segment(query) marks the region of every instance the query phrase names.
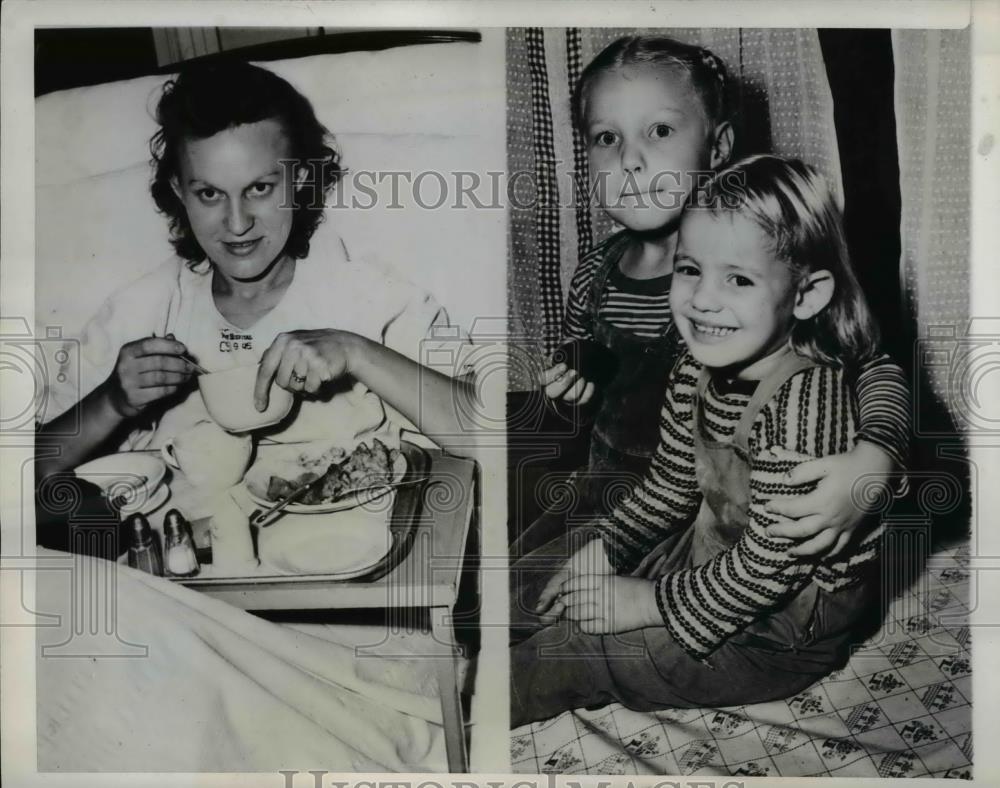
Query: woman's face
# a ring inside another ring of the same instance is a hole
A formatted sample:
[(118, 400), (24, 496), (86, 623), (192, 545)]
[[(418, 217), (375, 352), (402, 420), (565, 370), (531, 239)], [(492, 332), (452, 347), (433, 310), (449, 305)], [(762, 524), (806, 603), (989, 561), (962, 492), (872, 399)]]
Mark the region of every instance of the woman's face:
[(291, 157), (290, 145), (279, 121), (269, 119), (228, 129), (207, 138), (184, 140), (179, 149), (179, 177), (171, 183), (186, 211), (194, 235), (217, 271), (232, 281), (254, 281), (271, 270), (272, 263), (282, 254), (292, 226), (294, 189), (292, 170), (287, 164)]

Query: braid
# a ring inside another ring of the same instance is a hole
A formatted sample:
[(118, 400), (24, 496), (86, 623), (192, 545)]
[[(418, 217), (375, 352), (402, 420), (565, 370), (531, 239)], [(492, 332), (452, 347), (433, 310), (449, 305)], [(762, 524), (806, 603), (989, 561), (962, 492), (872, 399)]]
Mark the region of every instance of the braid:
[(706, 48), (683, 43), (664, 36), (645, 35), (623, 37), (612, 43), (594, 58), (583, 71), (575, 87), (571, 100), (574, 120), (581, 128), (584, 121), (584, 108), (587, 98), (588, 84), (600, 73), (625, 66), (649, 64), (667, 66), (685, 74), (697, 92), (709, 121), (714, 125), (730, 119), (728, 93), (729, 76), (723, 60)]
[(725, 67), (720, 59), (708, 49), (700, 48), (701, 62), (713, 72), (724, 90), (727, 80), (727, 76)]

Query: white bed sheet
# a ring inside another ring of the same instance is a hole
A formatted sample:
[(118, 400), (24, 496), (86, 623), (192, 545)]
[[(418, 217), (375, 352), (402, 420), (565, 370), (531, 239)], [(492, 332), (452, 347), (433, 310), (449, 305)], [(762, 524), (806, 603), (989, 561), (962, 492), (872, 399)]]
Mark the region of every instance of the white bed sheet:
[(55, 625), (37, 627), (38, 767), (40, 771), (194, 772), (317, 769), (332, 771), (446, 771), (433, 659), (420, 659), (433, 646), (423, 637), (399, 635), (381, 647), (410, 657), (357, 658), (354, 646), (384, 640), (385, 628), (283, 626), (271, 623), (172, 582), (105, 561), (39, 549), (43, 570), (37, 573), (37, 611)]

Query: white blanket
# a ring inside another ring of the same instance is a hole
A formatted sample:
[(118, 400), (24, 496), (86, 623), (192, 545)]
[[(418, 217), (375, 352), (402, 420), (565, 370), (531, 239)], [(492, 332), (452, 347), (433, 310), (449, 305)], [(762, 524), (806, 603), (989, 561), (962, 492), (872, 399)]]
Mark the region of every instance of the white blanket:
[[(38, 767), (40, 771), (276, 771), (280, 769), (323, 769), (333, 771), (446, 771), (432, 660), (419, 658), (423, 638), (403, 635), (392, 640), (391, 654), (413, 654), (408, 658), (359, 658), (349, 643), (379, 643), (385, 628), (290, 627), (273, 624), (169, 581), (106, 562), (38, 550), (68, 570), (37, 572), (37, 610), (58, 616), (59, 626), (37, 628)], [(74, 628), (90, 630), (95, 616), (104, 616), (97, 631), (112, 621), (117, 637), (84, 633), (68, 637)], [(117, 606), (108, 614), (105, 601)]]

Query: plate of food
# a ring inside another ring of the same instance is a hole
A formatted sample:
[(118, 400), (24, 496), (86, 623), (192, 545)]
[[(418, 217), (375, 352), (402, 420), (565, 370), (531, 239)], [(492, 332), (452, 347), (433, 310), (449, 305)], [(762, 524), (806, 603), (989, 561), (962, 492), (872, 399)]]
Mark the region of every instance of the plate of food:
[(297, 501), (288, 505), (285, 510), (290, 514), (319, 514), (349, 510), (368, 504), (392, 494), (393, 488), (385, 486), (402, 480), (407, 470), (406, 456), (397, 449), (388, 447), (377, 437), (368, 442), (362, 442), (350, 450), (343, 447), (318, 444), (305, 447), (298, 445), (275, 447), (261, 456), (246, 473), (244, 482), (250, 498), (262, 507), (272, 507), (303, 485), (321, 478)]

